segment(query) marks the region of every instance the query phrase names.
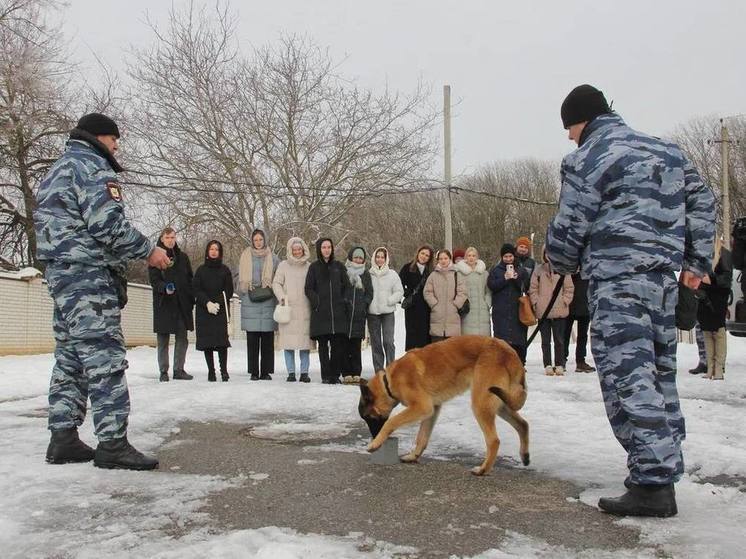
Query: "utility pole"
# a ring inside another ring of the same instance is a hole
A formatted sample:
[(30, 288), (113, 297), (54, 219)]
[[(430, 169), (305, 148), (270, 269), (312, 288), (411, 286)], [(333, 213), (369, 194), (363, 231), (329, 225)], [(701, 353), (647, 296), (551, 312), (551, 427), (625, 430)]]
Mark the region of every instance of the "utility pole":
[(731, 243), (730, 209), (729, 190), (729, 146), (730, 142), (728, 130), (724, 123), (724, 119), (720, 119), (721, 127), (721, 170), (722, 174), (721, 185), (722, 207), (723, 214), (722, 218), (723, 234), (723, 246), (730, 251)]
[(444, 182), (446, 186), (443, 205), (443, 211), (445, 227), (445, 248), (451, 251), (453, 247), (452, 216), (451, 199), (451, 193), (450, 189), (451, 185), (451, 103), (450, 99), (451, 95), (450, 85), (444, 85), (443, 89), (444, 97)]

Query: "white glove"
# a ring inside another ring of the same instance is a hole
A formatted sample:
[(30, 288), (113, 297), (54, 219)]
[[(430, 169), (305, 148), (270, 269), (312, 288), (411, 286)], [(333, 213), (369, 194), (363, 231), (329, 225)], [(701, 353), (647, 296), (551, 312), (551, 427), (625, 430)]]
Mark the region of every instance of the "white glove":
[(219, 311), (220, 307), (219, 303), (209, 302), (206, 305), (207, 309), (210, 314), (217, 315)]

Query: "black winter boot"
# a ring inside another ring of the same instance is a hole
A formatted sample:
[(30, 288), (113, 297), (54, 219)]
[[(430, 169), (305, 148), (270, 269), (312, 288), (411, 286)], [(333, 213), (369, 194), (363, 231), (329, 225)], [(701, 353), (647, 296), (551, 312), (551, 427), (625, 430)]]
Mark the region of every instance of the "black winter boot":
[(193, 376), (189, 374), (182, 370), (183, 371), (174, 371), (173, 375), (173, 379), (176, 380), (192, 380)]
[(663, 485), (635, 485), (630, 483), (627, 492), (618, 498), (601, 498), (598, 503), (599, 508), (604, 512), (619, 516), (635, 516), (668, 517), (678, 514), (673, 484)]
[(309, 383), (312, 381), (311, 380), (308, 373), (301, 373), (299, 380), (300, 382), (305, 383)]
[(110, 441), (100, 441), (95, 452), (94, 466), (101, 468), (112, 469), (151, 470), (157, 468), (159, 464), (158, 460), (152, 457), (147, 456), (138, 451), (130, 444), (126, 436), (119, 439), (115, 439)]
[(214, 369), (208, 371), (208, 381), (211, 382), (216, 382), (216, 374)]
[(691, 374), (697, 375), (700, 374), (705, 374), (707, 371), (707, 367), (706, 363), (700, 363), (695, 367), (687, 371)]
[(221, 371), (221, 379), (223, 382), (227, 382), (230, 378), (228, 372), (226, 371)]
[(167, 382), (169, 381), (169, 377), (167, 372), (161, 372), (160, 375), (159, 381), (162, 382)]
[(286, 379), (287, 382), (296, 382), (296, 377), (295, 373), (289, 373)]
[(57, 464), (87, 462), (94, 459), (94, 450), (79, 439), (77, 428), (71, 428), (62, 430), (55, 430), (51, 432), (51, 438), (46, 455), (46, 461), (51, 464)]

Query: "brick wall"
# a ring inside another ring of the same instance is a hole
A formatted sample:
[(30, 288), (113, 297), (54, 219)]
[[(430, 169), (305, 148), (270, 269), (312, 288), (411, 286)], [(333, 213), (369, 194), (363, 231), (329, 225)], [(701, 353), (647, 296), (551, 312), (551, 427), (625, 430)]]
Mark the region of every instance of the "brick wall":
[[(52, 329), (53, 304), (47, 290), (46, 282), (30, 282), (16, 278), (14, 274), (0, 273), (0, 355), (46, 353), (53, 352), (55, 344)], [(123, 312), (122, 321), (126, 344), (130, 347), (141, 345), (155, 345), (155, 336), (152, 331), (152, 296), (150, 286), (138, 284), (130, 284), (128, 288), (129, 301)], [(240, 303), (235, 296), (232, 302), (233, 330), (232, 339), (245, 339), (245, 334), (240, 329)], [(194, 333), (190, 331), (190, 340), (194, 342)]]

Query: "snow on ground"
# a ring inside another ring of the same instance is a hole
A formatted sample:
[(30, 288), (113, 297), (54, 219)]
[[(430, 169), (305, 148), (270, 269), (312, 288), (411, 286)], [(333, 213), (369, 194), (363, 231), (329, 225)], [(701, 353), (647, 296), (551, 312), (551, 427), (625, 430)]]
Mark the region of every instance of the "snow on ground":
[[(210, 494), (246, 480), (161, 472), (157, 474), (99, 470), (89, 464), (50, 466), (43, 461), (48, 439), (46, 428), (46, 394), (52, 355), (0, 357), (0, 548), (3, 556), (20, 557), (64, 556), (251, 557), (278, 559), (308, 557), (388, 557), (405, 549), (382, 542), (366, 542), (366, 552), (360, 551), (361, 535), (352, 534), (347, 538), (307, 535), (279, 527), (216, 533), (206, 522), (199, 509)], [(230, 383), (207, 383), (203, 356), (191, 348), (186, 367), (196, 377), (194, 381), (158, 383), (155, 349), (139, 347), (129, 352), (128, 380), (132, 399), (130, 438), (140, 449), (153, 451), (186, 420), (250, 423), (256, 435), (319, 438), (340, 436), (362, 423), (357, 414), (358, 388), (321, 386), (317, 356), (312, 355), (311, 385), (285, 383), (283, 354), (277, 352), (274, 382), (250, 382), (245, 372), (245, 347), (238, 341), (229, 353)], [(679, 345), (679, 388), (689, 435), (684, 447), (687, 473), (677, 488), (679, 515), (671, 519), (625, 519), (619, 521), (642, 529), (643, 544), (656, 545), (675, 557), (740, 557), (746, 542), (746, 493), (733, 486), (700, 482), (719, 476), (739, 477), (742, 489), (746, 479), (746, 339), (730, 338), (725, 382), (708, 381), (685, 372), (696, 363), (696, 345)], [(604, 411), (596, 375), (568, 373), (565, 377), (547, 377), (542, 374), (540, 346), (535, 341), (528, 355), (528, 400), (522, 412), (531, 424), (531, 469), (573, 482), (583, 489), (580, 500), (594, 507), (600, 495), (620, 494), (626, 473), (624, 452), (612, 436)], [(455, 454), (474, 454), (476, 465), (484, 451), (484, 443), (471, 411), (467, 395), (445, 405), (427, 454), (444, 460)], [(573, 553), (512, 533), (500, 548), (479, 556), (483, 558), (522, 557), (570, 557)], [(518, 460), (518, 437), (506, 423), (498, 420), (502, 456)], [(402, 450), (413, 444), (416, 426), (399, 433)], [(330, 442), (326, 450), (362, 452), (364, 448)], [(81, 429), (82, 439), (94, 442), (89, 418)], [(397, 347), (403, 348), (402, 316), (397, 321)], [(372, 371), (369, 350), (364, 355), (365, 371)], [(315, 412), (305, 416), (297, 410), (304, 405)], [(261, 483), (264, 477), (258, 472), (252, 483)], [(172, 534), (177, 530), (188, 534), (177, 539)]]

